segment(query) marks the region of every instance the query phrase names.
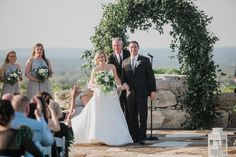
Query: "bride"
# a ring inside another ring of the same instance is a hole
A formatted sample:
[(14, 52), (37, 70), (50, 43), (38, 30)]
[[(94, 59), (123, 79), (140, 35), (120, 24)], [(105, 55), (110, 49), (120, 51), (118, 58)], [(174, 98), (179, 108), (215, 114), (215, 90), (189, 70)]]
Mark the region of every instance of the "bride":
[(121, 83), (117, 75), (116, 70), (114, 65), (106, 63), (107, 59), (105, 53), (102, 51), (98, 51), (95, 55), (95, 62), (97, 66), (92, 71), (89, 83), (89, 87), (94, 91), (94, 95), (92, 97), (86, 105), (83, 110), (79, 115), (72, 118), (72, 128), (74, 133), (75, 141), (74, 143), (77, 144), (101, 143), (109, 145), (122, 145), (127, 144), (133, 142), (129, 132), (127, 124), (122, 110), (120, 106), (120, 102), (117, 93), (116, 89), (114, 89), (109, 91), (108, 92), (109, 88), (102, 88), (101, 83), (99, 86), (97, 77), (99, 73), (104, 72), (107, 74), (111, 74), (115, 79), (115, 83), (119, 86), (121, 86)]

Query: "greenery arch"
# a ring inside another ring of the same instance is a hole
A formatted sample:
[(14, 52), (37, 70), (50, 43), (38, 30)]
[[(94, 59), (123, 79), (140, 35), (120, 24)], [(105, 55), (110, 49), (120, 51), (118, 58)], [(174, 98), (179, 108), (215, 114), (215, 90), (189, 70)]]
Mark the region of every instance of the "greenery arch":
[(217, 66), (213, 60), (213, 46), (218, 39), (218, 38), (207, 29), (208, 24), (211, 22), (212, 18), (209, 18), (203, 11), (199, 11), (196, 5), (191, 0), (118, 0), (117, 3), (110, 3), (106, 5), (103, 5), (103, 16), (100, 23), (96, 28), (95, 35), (90, 38), (94, 46), (92, 50), (87, 50), (83, 53), (82, 58), (86, 58), (88, 62), (82, 67), (91, 67), (94, 54), (97, 50), (102, 49), (108, 53), (112, 53), (111, 42), (112, 38), (117, 36), (122, 37), (126, 46), (128, 38), (127, 33), (129, 30), (132, 34), (137, 30), (141, 30), (148, 31), (148, 29), (153, 28), (163, 35), (163, 26), (167, 24), (171, 25), (172, 29), (169, 33), (173, 38), (170, 44), (170, 48), (174, 51), (178, 50), (177, 58), (181, 66), (181, 71), (187, 75), (187, 80), (188, 88), (183, 101), (186, 106), (186, 110), (188, 114), (184, 126), (191, 129), (206, 129), (211, 127), (214, 121), (216, 114), (215, 106), (213, 102), (214, 96), (217, 92), (218, 86), (216, 79), (216, 70)]

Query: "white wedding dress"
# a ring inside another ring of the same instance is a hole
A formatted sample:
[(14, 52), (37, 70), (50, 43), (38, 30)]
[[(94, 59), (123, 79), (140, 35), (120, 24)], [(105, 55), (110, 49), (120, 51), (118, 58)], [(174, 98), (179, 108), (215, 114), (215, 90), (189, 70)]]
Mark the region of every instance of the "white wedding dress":
[(83, 110), (79, 115), (72, 118), (72, 127), (74, 134), (75, 139), (73, 144), (90, 144), (103, 143), (109, 145), (122, 145), (127, 144), (133, 142), (129, 132), (125, 117), (122, 110), (120, 106), (120, 102), (116, 91), (108, 93), (103, 93), (99, 87), (93, 89), (95, 93), (86, 105)]

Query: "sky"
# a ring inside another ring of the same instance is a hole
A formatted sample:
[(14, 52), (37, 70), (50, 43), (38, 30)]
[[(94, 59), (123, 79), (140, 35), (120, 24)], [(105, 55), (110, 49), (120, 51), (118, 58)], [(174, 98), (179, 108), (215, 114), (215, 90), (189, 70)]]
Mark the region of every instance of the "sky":
[[(39, 42), (43, 43), (45, 47), (50, 48), (92, 48), (92, 44), (89, 38), (95, 34), (95, 27), (99, 25), (103, 13), (102, 4), (106, 4), (110, 2), (116, 2), (116, 0), (0, 0), (0, 49), (31, 48), (35, 43)], [(236, 47), (236, 0), (197, 0), (196, 3), (200, 10), (202, 10), (209, 16), (213, 16), (212, 22), (209, 26), (209, 30), (215, 34), (220, 40), (216, 43), (215, 47)], [(148, 33), (143, 31), (137, 31), (133, 34), (129, 34), (129, 40), (137, 40), (142, 47), (150, 48), (169, 47), (171, 39), (167, 32), (172, 28), (165, 27), (164, 31), (164, 35), (160, 35), (157, 31), (150, 29)]]

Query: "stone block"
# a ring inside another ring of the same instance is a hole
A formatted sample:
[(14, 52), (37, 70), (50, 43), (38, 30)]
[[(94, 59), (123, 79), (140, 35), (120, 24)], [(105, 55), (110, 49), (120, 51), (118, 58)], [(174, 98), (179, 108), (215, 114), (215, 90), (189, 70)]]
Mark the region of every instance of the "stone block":
[[(165, 128), (172, 129), (182, 128), (181, 125), (184, 122), (185, 118), (186, 112), (185, 112), (181, 110), (171, 110), (167, 109), (169, 110), (157, 110), (152, 112), (152, 128), (155, 129)], [(151, 114), (149, 110), (148, 117), (148, 128), (150, 128), (151, 124)]]

